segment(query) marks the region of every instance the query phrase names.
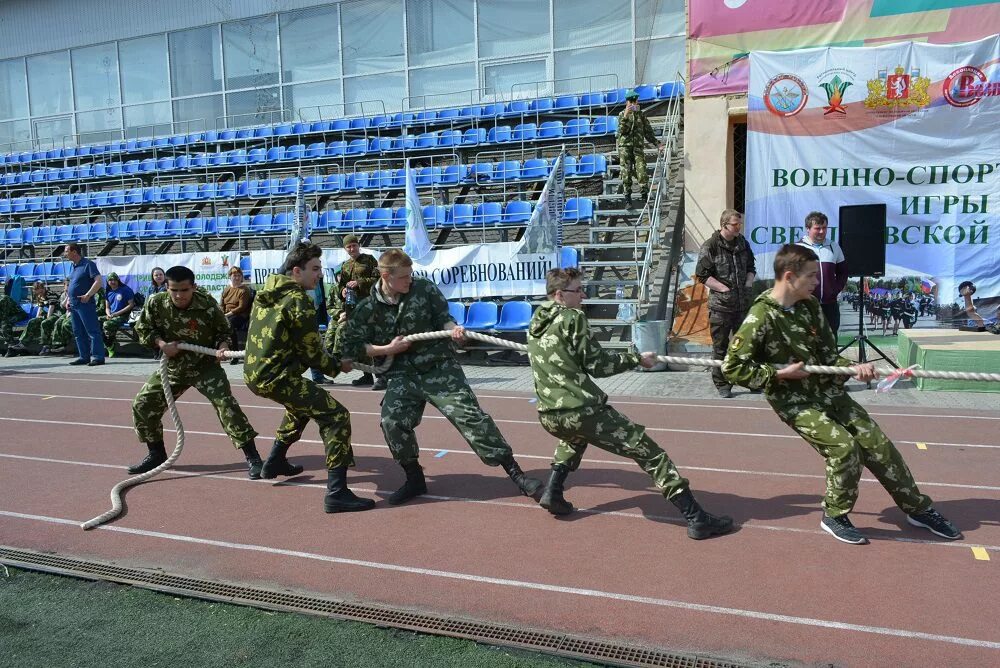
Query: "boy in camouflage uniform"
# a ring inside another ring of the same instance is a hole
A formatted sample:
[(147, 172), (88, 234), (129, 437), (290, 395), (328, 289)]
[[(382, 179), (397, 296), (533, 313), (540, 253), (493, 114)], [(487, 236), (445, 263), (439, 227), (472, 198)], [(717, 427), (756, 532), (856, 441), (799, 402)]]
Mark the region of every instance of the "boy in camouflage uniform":
[(528, 328), (528, 351), (538, 403), (539, 420), (545, 430), (560, 439), (555, 452), (550, 478), (539, 504), (555, 515), (569, 515), (575, 508), (562, 497), (567, 474), (578, 468), (588, 444), (633, 460), (651, 476), (656, 487), (686, 517), (689, 538), (700, 540), (732, 530), (732, 519), (726, 516), (716, 517), (702, 510), (690, 491), (688, 481), (681, 476), (668, 456), (645, 432), (645, 427), (634, 423), (607, 404), (607, 395), (589, 378), (610, 376), (641, 366), (651, 369), (657, 362), (655, 353), (616, 353), (603, 350), (590, 331), (587, 319), (580, 307), (583, 297), (579, 270), (573, 269), (552, 269), (547, 274), (547, 300), (537, 309)]
[(310, 418), (316, 422), (324, 444), (328, 477), (324, 508), (329, 513), (367, 510), (375, 505), (374, 500), (357, 497), (346, 485), (347, 468), (354, 465), (349, 412), (314, 381), (302, 376), (307, 369), (316, 369), (328, 376), (336, 376), (340, 370), (340, 361), (324, 351), (319, 334), (314, 300), (309, 292), (315, 289), (322, 274), (321, 248), (314, 244), (300, 243), (289, 252), (281, 272), (268, 277), (252, 308), (246, 348), (244, 378), (252, 393), (284, 405), (285, 414), (278, 428), (272, 450), (264, 465), (262, 476), (267, 479), (300, 474), (304, 468), (287, 461), (288, 448), (299, 439)]
[[(391, 505), (400, 504), (427, 492), (426, 481), (418, 461), (419, 451), (414, 431), (420, 423), (427, 402), (431, 403), (453, 425), (483, 462), (489, 466), (502, 466), (523, 495), (537, 498), (543, 483), (525, 475), (515, 460), (511, 449), (491, 418), (480, 407), (451, 348), (451, 343), (464, 341), (464, 328), (457, 325), (449, 313), (447, 300), (430, 280), (412, 277), (412, 260), (401, 249), (389, 249), (379, 259), (380, 281), (373, 288), (370, 296), (358, 305), (347, 324), (343, 339), (344, 362), (348, 362), (364, 355), (371, 357), (395, 356), (386, 375), (388, 387), (382, 403), (381, 428), (393, 456), (406, 472), (406, 483), (387, 499)], [(451, 330), (451, 340), (439, 339), (411, 344), (403, 339), (407, 334)]]
[(621, 166), (620, 173), (626, 208), (631, 208), (632, 204), (631, 193), (633, 173), (638, 179), (641, 190), (641, 198), (643, 203), (647, 200), (649, 192), (649, 179), (644, 150), (647, 141), (662, 150), (663, 145), (656, 137), (650, 122), (639, 108), (638, 95), (633, 89), (626, 92), (626, 108), (618, 115), (618, 128), (616, 132), (616, 142)]
[(72, 326), (72, 319), (69, 312), (70, 305), (69, 292), (69, 282), (67, 278), (63, 283), (63, 293), (58, 300), (57, 312), (61, 314), (53, 320), (47, 319), (42, 325), (42, 348), (39, 352), (39, 356), (45, 356), (64, 349), (74, 338), (74, 334)]
[(47, 324), (49, 333), (58, 318), (59, 299), (47, 289), (45, 283), (41, 281), (35, 281), (32, 287), (31, 302), (33, 314), (22, 332), (18, 341), (9, 347), (6, 356), (11, 357), (28, 351), (29, 347), (40, 346), (44, 348), (48, 346), (48, 339), (45, 335)]
[[(174, 398), (178, 398), (192, 386), (211, 402), (225, 431), (236, 447), (242, 450), (248, 463), (249, 478), (259, 480), (262, 462), (253, 442), (257, 435), (232, 393), (228, 378), (220, 365), (231, 339), (231, 329), (214, 297), (196, 287), (194, 273), (188, 267), (176, 266), (166, 270), (168, 292), (153, 294), (146, 302), (134, 329), (141, 344), (161, 350), (168, 359), (168, 376)], [(132, 403), (133, 420), (137, 437), (147, 445), (149, 453), (141, 463), (129, 468), (129, 473), (136, 474), (151, 470), (165, 461), (167, 457), (163, 440), (162, 418), (167, 407), (159, 372), (151, 375)], [(183, 342), (217, 349), (216, 357), (179, 349), (177, 344)]]
[(17, 338), (14, 333), (14, 325), (24, 319), (26, 315), (19, 303), (9, 296), (12, 290), (13, 283), (12, 279), (8, 279), (5, 284), (5, 294), (0, 295), (0, 345), (3, 349), (4, 353), (8, 352), (16, 343)]
[[(822, 504), (825, 511), (820, 527), (841, 541), (859, 545), (869, 542), (847, 518), (856, 501), (862, 466), (869, 469), (906, 514), (909, 524), (926, 528), (938, 535), (955, 541), (963, 535), (931, 506), (931, 499), (920, 492), (900, 453), (864, 409), (849, 396), (844, 388), (847, 377), (828, 374), (811, 375), (801, 369), (806, 364), (852, 367), (858, 380), (866, 382), (877, 377), (873, 363), (857, 364), (838, 355), (834, 336), (813, 293), (818, 282), (819, 262), (813, 250), (797, 245), (784, 245), (774, 258), (775, 288), (759, 295), (732, 341), (721, 369), (730, 382), (761, 390), (780, 418), (803, 438), (826, 460), (826, 493)], [(779, 363), (789, 365), (777, 370)]]
[[(343, 328), (340, 316), (344, 314), (344, 321), (351, 317), (356, 305), (369, 296), (372, 288), (380, 278), (377, 260), (371, 255), (361, 253), (358, 237), (352, 234), (344, 238), (343, 245), (350, 257), (341, 265), (336, 284), (330, 288), (330, 318), (326, 335), (328, 349), (336, 349), (336, 338)], [(365, 372), (362, 376), (351, 382), (353, 386), (372, 385), (375, 381), (372, 374)], [(385, 390), (384, 379), (380, 377), (373, 390)], [(336, 310), (336, 319), (333, 317)]]

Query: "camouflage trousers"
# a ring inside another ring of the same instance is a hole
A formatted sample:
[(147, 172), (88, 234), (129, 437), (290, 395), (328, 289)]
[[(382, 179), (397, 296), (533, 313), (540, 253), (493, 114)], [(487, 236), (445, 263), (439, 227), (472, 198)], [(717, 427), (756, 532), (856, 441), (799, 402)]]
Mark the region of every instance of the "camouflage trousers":
[(645, 427), (634, 423), (611, 406), (603, 405), (574, 410), (547, 411), (539, 414), (539, 421), (546, 431), (560, 439), (553, 458), (553, 465), (563, 465), (573, 472), (578, 468), (588, 445), (592, 444), (608, 452), (633, 460), (650, 475), (657, 489), (668, 499), (688, 488), (688, 481), (680, 475), (670, 458), (645, 432)]
[(21, 334), (19, 341), (22, 345), (29, 346), (40, 346), (51, 345), (51, 337), (53, 329), (61, 316), (52, 316), (50, 317), (40, 317), (32, 318), (27, 324)]
[(122, 326), (128, 319), (127, 315), (113, 317), (101, 316), (99, 318), (104, 338), (106, 343), (114, 341), (117, 333)]
[(5, 348), (17, 340), (13, 330), (14, 325), (26, 317), (25, 313), (18, 303), (6, 295), (0, 295), (0, 343)]
[(418, 461), (419, 451), (414, 429), (420, 424), (427, 402), (436, 408), (460, 433), (472, 449), (486, 465), (495, 466), (513, 459), (513, 452), (491, 417), (482, 410), (459, 365), (453, 362), (446, 362), (441, 367), (422, 375), (408, 374), (389, 375), (387, 388), (382, 402), (381, 425), (385, 439), (395, 460), (403, 466)]
[(850, 513), (858, 497), (858, 488), (863, 466), (867, 468), (890, 494), (896, 504), (905, 512), (909, 514), (926, 510), (931, 504), (931, 499), (920, 492), (901, 454), (864, 409), (848, 396), (840, 395), (831, 399), (831, 405), (807, 405), (780, 412), (782, 419), (810, 444), (826, 461), (826, 491), (822, 505), (828, 515), (834, 517)]
[(649, 178), (643, 144), (637, 147), (627, 144), (620, 144), (618, 148), (621, 168), (620, 173), (624, 193), (631, 193), (633, 176), (638, 179), (641, 191), (649, 191)]
[(324, 444), (326, 465), (328, 469), (354, 465), (353, 450), (351, 444), (351, 424), (349, 411), (332, 397), (328, 392), (311, 380), (299, 376), (282, 378), (280, 382), (261, 387), (248, 384), (252, 392), (258, 396), (274, 401), (285, 407), (285, 413), (276, 433), (275, 439), (289, 446), (299, 440), (310, 419), (316, 422)]
[(72, 320), (69, 313), (58, 317), (53, 323), (49, 323), (51, 319), (46, 319), (42, 326), (42, 339), (43, 345), (48, 345), (53, 348), (63, 348), (73, 341), (74, 337), (74, 333), (72, 325)]
[[(176, 400), (192, 386), (210, 401), (218, 416), (224, 430), (237, 448), (254, 439), (258, 434), (251, 425), (232, 393), (229, 381), (223, 369), (217, 363), (205, 366), (199, 375), (184, 382), (171, 382), (171, 390)], [(134, 427), (139, 440), (145, 443), (163, 442), (162, 419), (167, 407), (159, 374), (153, 373), (132, 402), (132, 410)]]

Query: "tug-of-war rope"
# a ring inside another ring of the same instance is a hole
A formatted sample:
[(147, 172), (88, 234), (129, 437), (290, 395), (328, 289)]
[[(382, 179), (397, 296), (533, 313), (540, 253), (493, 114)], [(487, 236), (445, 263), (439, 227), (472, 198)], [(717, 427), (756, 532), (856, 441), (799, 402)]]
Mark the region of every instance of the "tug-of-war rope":
[[(81, 524), (83, 530), (92, 529), (117, 517), (123, 511), (122, 491), (145, 481), (170, 468), (180, 455), (185, 444), (185, 433), (171, 389), (168, 374), (169, 359), (165, 356), (160, 360), (159, 373), (169, 413), (175, 427), (177, 436), (176, 447), (164, 463), (149, 471), (121, 481), (113, 487), (110, 494), (112, 505), (110, 510)], [(878, 369), (879, 375), (885, 377), (879, 383), (877, 391), (887, 391), (901, 378), (925, 378), (1000, 382), (1000, 374), (967, 372), (921, 370), (915, 365), (887, 373)], [(701, 357), (659, 356), (655, 359), (662, 363), (691, 366), (721, 367), (723, 361)], [(522, 352), (527, 352), (527, 345), (471, 331), (465, 331), (466, 338)], [(802, 370), (809, 373), (852, 376), (857, 373), (852, 367), (819, 365), (805, 365)], [(450, 330), (414, 334), (403, 337), (407, 342), (416, 342), (447, 338), (453, 336)], [(353, 367), (364, 372), (380, 374), (388, 370), (394, 359), (390, 356), (380, 365), (376, 367), (354, 362)], [(179, 349), (215, 357), (219, 354), (216, 349), (185, 343), (178, 343)], [(226, 359), (244, 357), (243, 351), (225, 351)], [(776, 365), (781, 368), (787, 365)]]

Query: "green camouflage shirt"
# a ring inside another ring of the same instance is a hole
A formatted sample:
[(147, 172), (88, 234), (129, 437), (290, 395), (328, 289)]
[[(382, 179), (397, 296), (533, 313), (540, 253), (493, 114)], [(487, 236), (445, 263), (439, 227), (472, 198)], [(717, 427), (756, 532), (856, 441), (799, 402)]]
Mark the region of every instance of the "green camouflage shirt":
[[(364, 355), (364, 344), (386, 345), (395, 337), (418, 333), (444, 330), (447, 324), (455, 322), (449, 312), (447, 300), (433, 282), (423, 277), (414, 277), (409, 293), (401, 295), (398, 304), (391, 304), (382, 293), (379, 283), (374, 286), (369, 297), (358, 304), (347, 323), (343, 341), (343, 350), (346, 359), (361, 359)], [(445, 362), (456, 361), (449, 338), (413, 343), (407, 352), (397, 355), (387, 375), (407, 373), (425, 374), (441, 366)]]
[(627, 114), (624, 110), (618, 117), (618, 128), (616, 134), (617, 146), (629, 146), (635, 148), (642, 148), (646, 141), (655, 145), (659, 142), (649, 121), (641, 111), (633, 111)]
[(358, 286), (355, 290), (356, 294), (356, 303), (369, 296), (372, 288), (380, 278), (377, 261), (373, 256), (361, 253), (357, 259), (349, 259), (341, 265), (337, 280), (337, 289), (338, 296), (342, 296), (342, 291), (347, 287), (347, 283), (353, 280), (358, 282)]
[(763, 389), (770, 404), (783, 417), (793, 416), (799, 406), (831, 403), (832, 398), (844, 394), (843, 385), (848, 377), (825, 374), (813, 374), (801, 380), (775, 380), (776, 364), (786, 364), (800, 361), (810, 364), (838, 366), (850, 366), (855, 363), (838, 355), (835, 338), (820, 309), (818, 300), (813, 296), (788, 308), (783, 307), (771, 297), (771, 291), (766, 291), (756, 298), (741, 326), (732, 339), (721, 371), (730, 382), (754, 389)]
[(250, 386), (265, 387), (284, 378), (301, 376), (307, 368), (318, 369), (328, 376), (335, 377), (340, 371), (340, 361), (325, 352), (322, 346), (318, 328), (315, 303), (311, 295), (291, 278), (283, 274), (273, 274), (267, 278), (264, 286), (257, 295), (252, 308), (246, 347), (244, 379)]
[[(228, 342), (231, 336), (231, 329), (217, 302), (211, 295), (199, 288), (194, 291), (190, 305), (185, 309), (179, 309), (171, 302), (169, 294), (165, 292), (158, 293), (149, 297), (135, 322), (134, 328), (140, 343), (155, 349), (157, 338), (169, 342), (184, 342), (216, 349), (222, 344)], [(171, 380), (181, 381), (195, 379), (207, 365), (219, 364), (215, 357), (188, 351), (183, 351), (168, 362), (168, 373)]]
[(573, 409), (606, 404), (607, 396), (590, 377), (607, 377), (635, 368), (639, 363), (639, 354), (632, 352), (619, 353), (603, 350), (589, 328), (587, 318), (581, 310), (567, 307), (548, 300), (535, 311), (528, 329), (528, 351), (538, 403), (538, 412)]

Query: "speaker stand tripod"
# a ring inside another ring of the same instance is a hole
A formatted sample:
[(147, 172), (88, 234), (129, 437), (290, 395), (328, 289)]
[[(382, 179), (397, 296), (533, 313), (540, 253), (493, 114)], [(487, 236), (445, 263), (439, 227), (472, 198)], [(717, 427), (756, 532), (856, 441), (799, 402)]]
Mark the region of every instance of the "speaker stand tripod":
[[(898, 365), (894, 362), (867, 337), (865, 333), (865, 295), (864, 291), (865, 277), (859, 277), (859, 289), (858, 293), (859, 305), (859, 319), (858, 334), (852, 338), (850, 342), (839, 348), (838, 354), (858, 343), (858, 358), (859, 363), (864, 363), (881, 359), (885, 361), (895, 369), (898, 369)], [(872, 349), (879, 356), (873, 359), (868, 359), (866, 352), (866, 345)], [(870, 388), (870, 381), (867, 386)]]

